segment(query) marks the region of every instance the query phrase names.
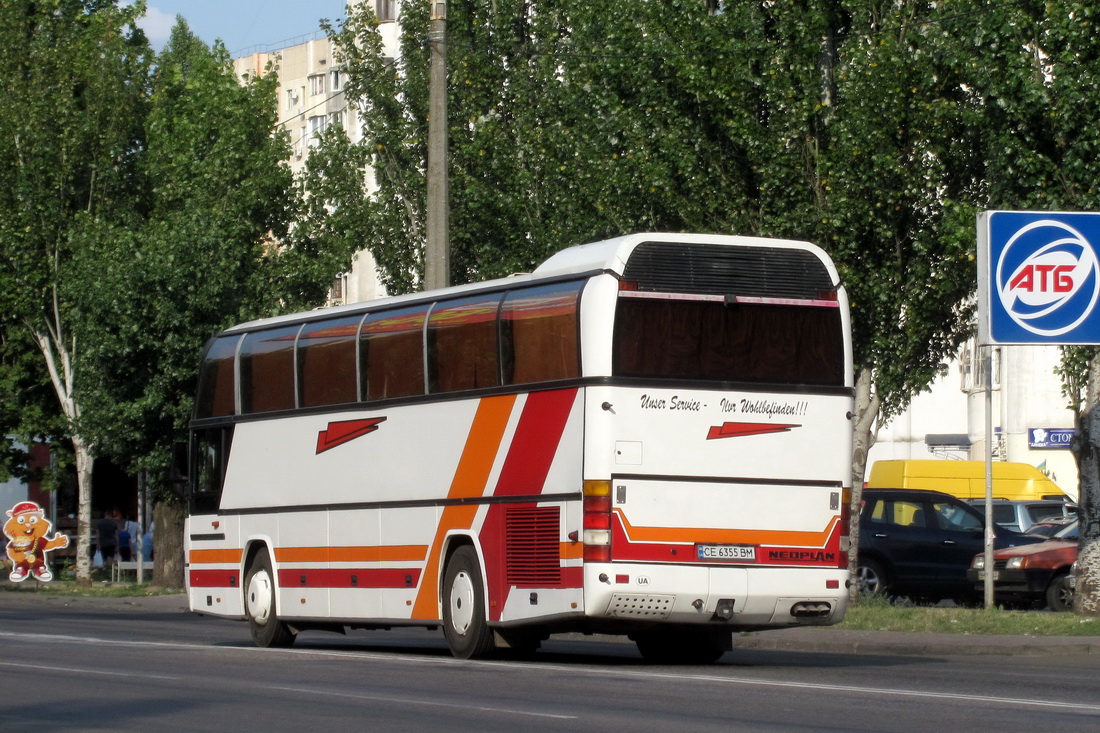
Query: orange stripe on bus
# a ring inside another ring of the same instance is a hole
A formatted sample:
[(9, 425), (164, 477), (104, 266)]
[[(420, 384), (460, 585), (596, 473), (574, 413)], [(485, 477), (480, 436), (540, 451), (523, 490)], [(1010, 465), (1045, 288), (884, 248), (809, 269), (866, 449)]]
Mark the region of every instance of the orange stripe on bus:
[(583, 557), (583, 544), (580, 542), (561, 542), (559, 545), (559, 558), (563, 560), (580, 559)]
[(192, 564), (235, 563), (239, 563), (243, 555), (242, 549), (208, 549), (204, 550), (191, 550), (188, 561)]
[(635, 527), (628, 522), (621, 510), (615, 509), (631, 542), (657, 542), (693, 544), (702, 543), (746, 544), (776, 546), (824, 547), (840, 518), (834, 517), (823, 531), (791, 531), (703, 528), (645, 527)]
[[(517, 396), (484, 397), (480, 402), (448, 494), (448, 498), (471, 498), (483, 495)], [(467, 529), (472, 526), (478, 507), (469, 505), (454, 505), (445, 507), (441, 515), (424, 570), (411, 618), (416, 619), (435, 619), (439, 616), (437, 605), (440, 555), (444, 538), (449, 531), (456, 529)]]
[(275, 556), (278, 562), (385, 562), (389, 561), (410, 562), (422, 562), (428, 548), (422, 545), (405, 545), (403, 546), (362, 546), (330, 547), (298, 547), (276, 548)]

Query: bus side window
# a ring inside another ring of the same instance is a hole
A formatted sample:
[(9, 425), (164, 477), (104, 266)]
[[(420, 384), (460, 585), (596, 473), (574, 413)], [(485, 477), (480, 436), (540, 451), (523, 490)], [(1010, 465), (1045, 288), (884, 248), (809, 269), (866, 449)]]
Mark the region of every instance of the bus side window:
[(429, 316), (427, 336), (429, 373), (429, 392), (442, 393), (498, 386), (500, 381), (497, 319), (501, 294), (489, 294), (438, 303)]
[(356, 363), (356, 344), (361, 316), (356, 316), (325, 320), (304, 325), (298, 339), (298, 371), (300, 383), (300, 406), (311, 407), (355, 402), (358, 398)]
[(240, 335), (216, 338), (210, 345), (204, 356), (200, 371), (196, 403), (195, 417), (199, 419), (210, 417), (229, 416), (235, 414), (235, 357)]
[(424, 394), (424, 372), (423, 327), (426, 311), (424, 305), (410, 308), (368, 314), (363, 323), (360, 335), (360, 370), (363, 376), (363, 400), (376, 400)]
[(193, 466), (191, 472), (194, 482), (190, 496), (190, 513), (212, 513), (217, 511), (220, 503), (233, 428), (229, 427), (195, 431), (192, 452)]
[(293, 364), (295, 340), (301, 326), (296, 325), (246, 334), (240, 356), (240, 384), (242, 413), (253, 413), (295, 408), (294, 362)]
[(501, 349), (504, 383), (509, 385), (568, 379), (579, 377), (579, 359), (577, 309), (583, 281), (556, 284), (519, 290), (506, 295), (501, 312)]

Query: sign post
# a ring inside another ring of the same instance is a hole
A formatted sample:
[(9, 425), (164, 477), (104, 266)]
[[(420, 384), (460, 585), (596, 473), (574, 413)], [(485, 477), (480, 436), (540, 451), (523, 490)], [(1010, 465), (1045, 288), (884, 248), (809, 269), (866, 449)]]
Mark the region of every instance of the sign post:
[(978, 345), (986, 347), (986, 481), (984, 590), (986, 607), (993, 605), (992, 441), (992, 347), (1002, 344), (1080, 345), (1100, 343), (1100, 213), (988, 211), (979, 215), (977, 225), (978, 285)]

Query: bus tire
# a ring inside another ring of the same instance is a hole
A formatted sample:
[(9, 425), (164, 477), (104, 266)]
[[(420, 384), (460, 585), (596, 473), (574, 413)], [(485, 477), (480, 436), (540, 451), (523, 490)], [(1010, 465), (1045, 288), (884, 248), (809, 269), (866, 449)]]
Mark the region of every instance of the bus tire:
[(472, 546), (464, 545), (453, 553), (446, 565), (443, 602), (443, 623), (446, 640), (454, 657), (462, 659), (473, 659), (486, 656), (494, 647), (492, 630), (488, 627), (484, 598), (484, 585), (476, 552)]
[(277, 603), (274, 579), (269, 558), (265, 551), (259, 551), (250, 563), (245, 585), (245, 608), (253, 640), (258, 647), (267, 648), (283, 648), (291, 646), (295, 641), (296, 635), (287, 624), (279, 619), (277, 613)]
[(709, 664), (716, 661), (731, 648), (732, 632), (727, 630), (717, 633), (712, 630), (670, 630), (638, 633), (632, 637), (642, 657), (649, 662), (659, 664)]

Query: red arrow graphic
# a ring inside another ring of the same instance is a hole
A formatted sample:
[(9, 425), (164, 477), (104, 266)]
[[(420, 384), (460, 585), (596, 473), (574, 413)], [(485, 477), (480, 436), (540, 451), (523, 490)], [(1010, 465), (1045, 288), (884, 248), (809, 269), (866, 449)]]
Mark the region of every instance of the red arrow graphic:
[(741, 423), (727, 422), (720, 426), (714, 426), (710, 428), (707, 438), (708, 440), (783, 432), (787, 432), (794, 428), (802, 427), (800, 424), (749, 423)]
[(378, 429), (378, 425), (387, 419), (385, 417), (375, 418), (330, 422), (325, 430), (319, 431), (316, 450), (316, 455), (373, 432)]

